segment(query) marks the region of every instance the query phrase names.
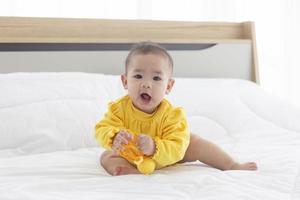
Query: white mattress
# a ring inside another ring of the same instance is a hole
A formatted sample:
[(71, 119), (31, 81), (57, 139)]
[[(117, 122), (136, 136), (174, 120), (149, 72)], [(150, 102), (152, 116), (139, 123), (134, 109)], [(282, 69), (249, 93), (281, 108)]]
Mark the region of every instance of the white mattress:
[(12, 74), (0, 75), (0, 200), (26, 199), (47, 199), (51, 200), (72, 199), (106, 199), (222, 199), (300, 199), (300, 111), (268, 94), (253, 83), (247, 81), (228, 79), (176, 79), (174, 90), (168, 97), (170, 101), (185, 108), (192, 132), (217, 143), (238, 161), (257, 161), (259, 171), (220, 171), (197, 162), (177, 165), (160, 170), (149, 176), (139, 175), (132, 175), (113, 177), (107, 174), (99, 165), (99, 156), (104, 150), (97, 145), (93, 137), (94, 124), (103, 116), (108, 101), (115, 99), (124, 94), (119, 77), (98, 74), (72, 73), (18, 73)]

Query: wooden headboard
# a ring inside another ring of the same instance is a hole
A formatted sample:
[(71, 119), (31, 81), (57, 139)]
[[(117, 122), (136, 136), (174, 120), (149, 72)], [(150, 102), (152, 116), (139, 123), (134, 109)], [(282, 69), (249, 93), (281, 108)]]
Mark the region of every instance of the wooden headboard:
[(190, 77), (221, 78), (238, 78), (251, 80), (257, 83), (259, 82), (255, 35), (253, 22), (232, 23), (224, 22), (200, 22), (166, 21), (136, 20), (123, 20), (48, 18), (6, 17), (0, 17), (0, 73), (6, 73), (24, 71), (77, 71), (116, 74), (122, 73), (124, 60), (130, 46), (136, 42), (149, 40), (159, 43), (169, 50), (174, 59), (174, 66), (175, 76)]

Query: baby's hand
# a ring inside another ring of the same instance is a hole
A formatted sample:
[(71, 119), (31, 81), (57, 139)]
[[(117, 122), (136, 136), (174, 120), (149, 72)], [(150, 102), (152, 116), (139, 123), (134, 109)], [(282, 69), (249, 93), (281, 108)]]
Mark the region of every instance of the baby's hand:
[(143, 134), (139, 134), (137, 141), (137, 145), (138, 147), (143, 153), (144, 154), (148, 156), (150, 156), (154, 154), (155, 152), (156, 146), (154, 141), (150, 136)]
[(112, 146), (112, 149), (117, 152), (117, 151), (124, 150), (123, 144), (128, 144), (129, 141), (133, 139), (133, 135), (125, 131), (121, 130), (114, 138)]

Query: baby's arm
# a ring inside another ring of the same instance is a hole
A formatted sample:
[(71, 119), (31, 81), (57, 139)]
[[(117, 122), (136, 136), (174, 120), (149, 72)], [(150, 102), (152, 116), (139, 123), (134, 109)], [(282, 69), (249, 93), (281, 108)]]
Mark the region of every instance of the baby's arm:
[(184, 112), (182, 109), (178, 108), (170, 112), (162, 126), (162, 132), (161, 136), (156, 136), (154, 139), (156, 145), (156, 149), (154, 154), (152, 158), (157, 164), (159, 168), (176, 163), (182, 159), (188, 146), (189, 142), (190, 133), (187, 124)]
[(103, 119), (96, 124), (95, 129), (95, 137), (100, 144), (105, 148), (107, 149), (111, 149), (113, 144), (113, 141), (117, 134), (122, 130), (124, 130), (123, 117), (122, 108), (121, 110), (117, 104), (111, 103), (109, 106), (108, 111)]

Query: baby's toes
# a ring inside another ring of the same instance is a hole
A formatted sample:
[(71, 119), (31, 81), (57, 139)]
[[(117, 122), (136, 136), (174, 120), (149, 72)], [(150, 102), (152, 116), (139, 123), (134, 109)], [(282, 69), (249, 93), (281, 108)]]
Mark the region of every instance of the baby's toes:
[(257, 170), (257, 164), (254, 162), (250, 162), (247, 164), (249, 169), (252, 170)]

